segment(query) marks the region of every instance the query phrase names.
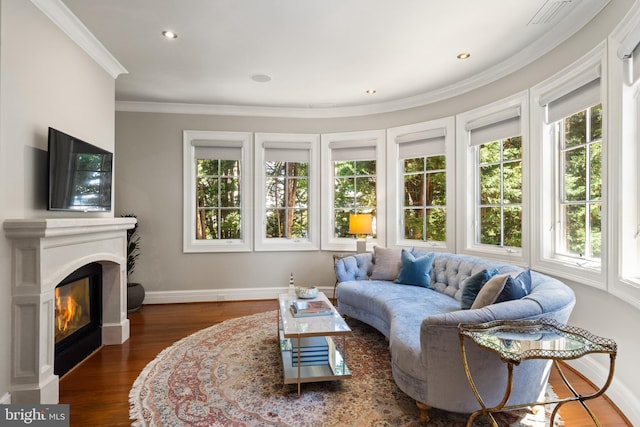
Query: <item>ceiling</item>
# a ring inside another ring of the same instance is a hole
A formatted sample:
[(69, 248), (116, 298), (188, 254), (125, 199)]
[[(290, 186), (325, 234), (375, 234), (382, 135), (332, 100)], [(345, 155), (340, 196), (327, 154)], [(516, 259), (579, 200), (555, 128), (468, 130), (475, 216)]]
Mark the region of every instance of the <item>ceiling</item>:
[[(514, 71), (552, 49), (586, 24), (607, 4), (606, 0), (310, 0), (61, 0), (128, 72), (116, 78), (116, 100), (122, 103), (165, 103), (268, 108), (325, 109), (363, 107), (395, 109), (402, 106), (421, 105), (478, 87)], [(168, 41), (160, 33), (168, 29), (177, 32), (178, 38)], [(466, 60), (456, 59), (464, 51), (472, 55)]]

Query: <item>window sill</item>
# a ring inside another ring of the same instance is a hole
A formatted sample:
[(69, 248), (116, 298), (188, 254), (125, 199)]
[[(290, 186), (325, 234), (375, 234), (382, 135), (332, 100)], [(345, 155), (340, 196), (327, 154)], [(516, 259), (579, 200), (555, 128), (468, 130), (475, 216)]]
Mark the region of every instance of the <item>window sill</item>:
[(307, 239), (269, 239), (256, 242), (255, 249), (256, 252), (267, 251), (314, 251), (320, 249), (318, 244)]
[(527, 265), (527, 261), (521, 248), (507, 247), (499, 247), (487, 245), (474, 245), (463, 251), (466, 255), (495, 260), (509, 264), (518, 265)]
[(196, 253), (219, 252), (251, 252), (250, 244), (246, 242), (234, 240), (216, 241), (202, 240), (204, 241), (199, 241), (185, 242), (183, 246), (183, 253)]
[(606, 275), (600, 264), (593, 262), (580, 262), (585, 260), (576, 259), (572, 258), (559, 257), (557, 258), (546, 258), (532, 263), (532, 269), (548, 274), (563, 280), (567, 280), (601, 289), (606, 289)]

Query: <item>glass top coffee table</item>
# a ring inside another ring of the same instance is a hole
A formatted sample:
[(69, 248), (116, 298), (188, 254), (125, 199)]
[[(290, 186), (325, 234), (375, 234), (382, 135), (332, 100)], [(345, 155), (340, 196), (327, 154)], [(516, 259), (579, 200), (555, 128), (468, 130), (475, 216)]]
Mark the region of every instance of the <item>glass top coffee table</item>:
[[(466, 426), (471, 426), (475, 417), (480, 414), (486, 414), (496, 427), (497, 423), (492, 414), (494, 412), (507, 411), (541, 403), (556, 405), (551, 415), (550, 424), (551, 426), (560, 407), (567, 402), (579, 401), (591, 417), (596, 425), (601, 425), (584, 401), (601, 396), (609, 386), (613, 378), (617, 346), (613, 340), (594, 335), (583, 329), (562, 324), (552, 319), (542, 319), (533, 320), (496, 321), (478, 324), (459, 324), (460, 345), (465, 373), (475, 396), (482, 408), (470, 415)], [(511, 392), (513, 377), (513, 367), (528, 359), (550, 359), (564, 382), (573, 395), (567, 398), (544, 402), (535, 402), (514, 406), (505, 406)], [(508, 381), (503, 399), (496, 407), (487, 408), (475, 385), (466, 359), (465, 338), (471, 340), (481, 347), (497, 354), (508, 367)], [(609, 374), (603, 386), (594, 393), (583, 395), (576, 391), (562, 371), (558, 361), (574, 359), (593, 353), (609, 354), (610, 360)]]
[[(319, 292), (316, 298), (303, 300), (288, 294), (279, 294), (279, 305), (278, 332), (284, 379), (284, 384), (297, 384), (299, 395), (302, 383), (339, 380), (351, 377), (351, 373), (346, 364), (347, 345), (346, 336), (352, 334), (351, 330), (324, 293)], [(316, 315), (304, 317), (295, 317), (290, 305), (295, 302), (324, 301), (331, 310), (329, 314)], [(341, 349), (337, 348), (334, 338), (342, 337)]]

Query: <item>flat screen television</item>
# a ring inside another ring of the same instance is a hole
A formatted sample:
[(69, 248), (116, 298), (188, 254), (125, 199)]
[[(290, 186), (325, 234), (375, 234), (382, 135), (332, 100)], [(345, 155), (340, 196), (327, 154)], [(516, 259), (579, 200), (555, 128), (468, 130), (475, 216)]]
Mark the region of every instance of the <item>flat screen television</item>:
[(49, 127), (48, 140), (48, 209), (53, 210), (86, 212), (93, 211), (111, 211), (112, 163), (113, 157), (112, 153), (55, 129)]

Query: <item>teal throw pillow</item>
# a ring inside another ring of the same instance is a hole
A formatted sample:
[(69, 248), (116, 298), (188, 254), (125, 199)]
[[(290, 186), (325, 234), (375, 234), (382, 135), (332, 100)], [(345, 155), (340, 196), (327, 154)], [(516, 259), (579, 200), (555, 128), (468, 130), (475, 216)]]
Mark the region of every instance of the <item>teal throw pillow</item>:
[(431, 284), (431, 279), (430, 274), (436, 254), (432, 253), (419, 257), (415, 257), (409, 250), (402, 249), (401, 260), (401, 269), (398, 278), (396, 279), (396, 283), (425, 287), (429, 288)]
[(501, 302), (520, 299), (531, 293), (531, 281), (530, 270), (528, 269), (519, 274), (515, 277), (509, 276), (503, 290), (502, 291), (495, 302), (497, 303)]
[(472, 275), (463, 280), (461, 284), (462, 291), (461, 298), (461, 309), (470, 309), (482, 287), (494, 276), (499, 273), (497, 269), (488, 270), (484, 268), (483, 270)]

